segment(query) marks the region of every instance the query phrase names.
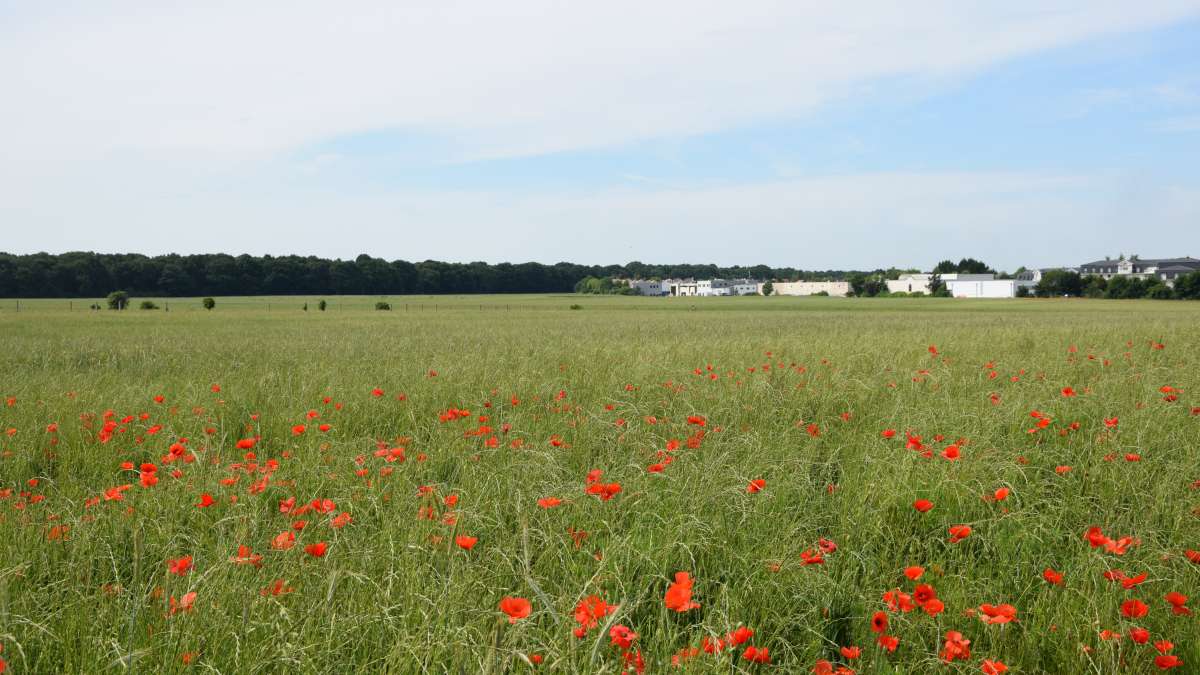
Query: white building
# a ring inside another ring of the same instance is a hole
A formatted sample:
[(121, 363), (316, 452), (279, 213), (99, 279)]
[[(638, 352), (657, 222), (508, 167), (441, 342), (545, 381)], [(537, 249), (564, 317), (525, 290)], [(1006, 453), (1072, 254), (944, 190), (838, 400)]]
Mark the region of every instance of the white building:
[(634, 280), (632, 279), (627, 281), (630, 288), (636, 290), (640, 295), (655, 297), (665, 295), (669, 292), (665, 281), (653, 280)]
[(698, 295), (698, 283), (693, 279), (668, 279), (663, 282), (664, 286), (667, 290), (667, 295), (674, 296), (694, 296)]
[(948, 291), (953, 298), (1015, 298), (1019, 288), (1033, 286), (1033, 282), (1013, 279), (966, 280), (957, 279), (944, 282)]
[(1115, 276), (1126, 276), (1142, 279), (1156, 279), (1172, 286), (1175, 279), (1194, 271), (1200, 270), (1200, 260), (1189, 257), (1161, 259), (1145, 259), (1134, 256), (1127, 259), (1123, 257), (1117, 260), (1103, 260), (1082, 264), (1078, 271), (1083, 275), (1097, 275), (1109, 280)]
[[(836, 282), (828, 281), (820, 282), (798, 281), (796, 282), (772, 282), (774, 295), (795, 296), (808, 296), (820, 293), (825, 293), (832, 297), (845, 297), (850, 291), (850, 286), (848, 282)], [(759, 284), (759, 292), (761, 293), (764, 284)]]
[[(887, 280), (886, 284), (889, 292), (894, 293), (902, 292), (907, 293), (922, 293), (927, 295), (931, 294), (928, 281), (935, 275), (923, 273), (902, 274), (897, 280)], [(994, 280), (994, 274), (989, 273), (983, 274), (971, 274), (948, 273), (940, 275), (941, 280), (949, 286), (949, 281), (989, 281)]]
[(750, 279), (734, 279), (732, 287), (733, 295), (743, 296), (746, 295), (755, 295), (759, 293), (760, 284), (756, 280)]

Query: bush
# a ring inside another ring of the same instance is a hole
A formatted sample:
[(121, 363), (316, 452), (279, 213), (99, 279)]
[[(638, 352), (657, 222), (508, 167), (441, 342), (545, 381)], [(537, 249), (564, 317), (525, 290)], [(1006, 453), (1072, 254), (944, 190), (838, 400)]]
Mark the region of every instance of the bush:
[(138, 307), (142, 310), (155, 310), (159, 308), (153, 301), (149, 300), (142, 300)]
[(814, 296), (829, 297), (829, 293), (826, 291), (822, 290), (812, 294)]
[(909, 297), (908, 293), (902, 291), (893, 292), (888, 294), (889, 297), (897, 297), (901, 298), (905, 297)]
[(580, 310), (582, 309), (582, 305), (578, 304), (571, 304), (569, 307), (570, 310)]
[(1178, 298), (1185, 299), (1200, 299), (1200, 271), (1196, 271), (1180, 276), (1175, 280), (1174, 289), (1175, 294)]
[(327, 305), (326, 301), (322, 299), (318, 302), (317, 306), (319, 311), (323, 311), (322, 312), (326, 310)]
[(1161, 282), (1157, 282), (1147, 286), (1145, 293), (1145, 297), (1160, 300), (1167, 300), (1175, 298), (1175, 294), (1172, 289)]
[(123, 310), (128, 306), (129, 296), (127, 292), (123, 291), (114, 291), (109, 294), (106, 299), (108, 308), (114, 310)]
[(383, 301), (379, 301), (375, 303), (375, 310), (380, 311), (391, 311), (390, 303)]
[(1019, 286), (1016, 291), (1016, 297), (1025, 298), (1031, 297), (1032, 293), (1029, 286)]
[(202, 301), (202, 306), (207, 310), (211, 311), (215, 306), (215, 300), (211, 297), (205, 297)]

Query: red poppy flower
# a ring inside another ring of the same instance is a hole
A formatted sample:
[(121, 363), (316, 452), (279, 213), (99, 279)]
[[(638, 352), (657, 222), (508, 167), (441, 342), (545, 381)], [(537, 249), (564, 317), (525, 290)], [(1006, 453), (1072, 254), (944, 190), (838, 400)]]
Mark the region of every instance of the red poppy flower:
[(1169, 654), (1160, 654), (1154, 658), (1155, 666), (1161, 670), (1165, 670), (1180, 667), (1185, 663), (1180, 659), (1177, 656)]
[(1191, 609), (1185, 606), (1188, 601), (1188, 597), (1176, 591), (1172, 591), (1164, 596), (1165, 601), (1172, 607), (1172, 613), (1181, 616), (1186, 616), (1191, 614)]
[(958, 631), (948, 631), (945, 636), (945, 640), (943, 650), (940, 655), (941, 659), (947, 663), (952, 662), (958, 659), (966, 660), (970, 658), (970, 651), (969, 646), (971, 641), (967, 639)]
[(1046, 568), (1043, 573), (1043, 578), (1049, 583), (1055, 585), (1060, 585), (1063, 580), (1063, 575), (1051, 568)]
[(293, 532), (289, 530), (281, 533), (272, 540), (271, 547), (277, 550), (286, 550), (292, 548), (295, 543), (295, 536)]
[(949, 542), (952, 543), (956, 543), (970, 536), (973, 531), (971, 527), (966, 525), (955, 525), (948, 528), (948, 531), (950, 535)]
[(982, 661), (981, 668), (982, 672), (986, 675), (1000, 675), (1008, 670), (1008, 667), (1003, 663), (999, 661), (989, 660), (986, 659)]
[(886, 635), (880, 635), (876, 640), (878, 645), (886, 650), (890, 653), (894, 653), (898, 647), (900, 640), (898, 637)]
[(754, 631), (746, 626), (740, 626), (729, 634), (727, 637), (728, 642), (730, 646), (739, 646), (745, 643), (754, 636)]
[(516, 597), (506, 596), (500, 601), (499, 606), (500, 611), (508, 615), (509, 624), (514, 624), (519, 620), (526, 618), (531, 613), (531, 604), (529, 600), (521, 597)]
[(1015, 620), (1017, 611), (1015, 607), (1009, 604), (991, 605), (986, 603), (979, 606), (980, 618), (984, 623), (991, 624), (1005, 624)]
[(326, 553), (328, 547), (326, 542), (319, 542), (305, 546), (305, 552), (310, 556), (318, 558), (323, 557)]
[(562, 503), (561, 500), (555, 497), (546, 497), (538, 500), (537, 502), (538, 506), (544, 509), (552, 508)]
[(683, 612), (700, 607), (700, 604), (692, 601), (693, 583), (689, 573), (685, 571), (675, 573), (675, 580), (669, 587), (664, 596), (664, 601), (667, 608), (679, 612)]
[(618, 606), (608, 604), (599, 596), (593, 595), (585, 598), (579, 602), (575, 609), (574, 618), (580, 625), (575, 634), (582, 639), (587, 629), (594, 628), (604, 617), (617, 611)]
[(882, 633), (886, 631), (889, 623), (887, 614), (882, 611), (876, 611), (871, 618), (871, 630), (876, 633)]
[(195, 505), (198, 508), (205, 508), (212, 505), (215, 502), (211, 495), (207, 493), (203, 493), (200, 497), (200, 502)]
[(933, 508), (934, 508), (934, 504), (930, 500), (924, 499), (919, 499), (913, 502), (913, 506), (918, 512), (923, 513), (927, 512)]
[(762, 647), (748, 646), (741, 655), (742, 659), (750, 662), (763, 664), (770, 663), (769, 651), (768, 648)]
[(192, 567), (192, 556), (187, 555), (175, 560), (167, 560), (169, 573), (184, 577)]
[(458, 547), (465, 550), (471, 550), (479, 540), (475, 537), (463, 535), (459, 535), (455, 537), (455, 542)]
[(1140, 618), (1146, 615), (1148, 611), (1148, 606), (1139, 600), (1131, 599), (1122, 603), (1121, 608), (1121, 614), (1127, 618)]
[(919, 566), (909, 566), (904, 571), (904, 575), (909, 579), (914, 581), (921, 578), (924, 573), (925, 569)]
[(765, 489), (766, 483), (765, 479), (755, 479), (751, 480), (747, 488), (747, 492), (751, 494), (757, 493)]
[(631, 647), (633, 642), (637, 639), (638, 635), (626, 626), (619, 624), (612, 627), (609, 632), (611, 644), (627, 650)]

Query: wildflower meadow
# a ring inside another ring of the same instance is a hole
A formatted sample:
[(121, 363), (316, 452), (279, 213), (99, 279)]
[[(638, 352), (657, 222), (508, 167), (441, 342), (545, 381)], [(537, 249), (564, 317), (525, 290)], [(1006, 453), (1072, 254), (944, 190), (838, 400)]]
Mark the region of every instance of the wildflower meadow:
[(567, 297), (217, 298), (211, 312), (197, 299), (154, 299), (158, 310), (88, 310), (89, 301), (3, 301), (0, 310), (0, 672), (77, 672), (1084, 673), (1200, 671), (1200, 305), (1151, 301)]

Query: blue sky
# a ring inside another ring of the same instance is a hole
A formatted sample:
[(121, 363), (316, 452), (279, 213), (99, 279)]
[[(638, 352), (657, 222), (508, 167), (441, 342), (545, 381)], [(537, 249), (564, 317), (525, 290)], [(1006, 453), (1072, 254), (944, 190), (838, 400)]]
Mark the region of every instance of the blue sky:
[(1126, 251), (1150, 257), (1200, 254), (1200, 2), (1096, 2), (917, 4), (899, 11), (883, 3), (864, 3), (853, 12), (752, 1), (734, 13), (722, 3), (570, 5), (522, 0), (504, 8), (472, 3), (361, 4), (353, 17), (330, 17), (317, 5), (216, 5), (185, 13), (134, 3), (78, 5), (74, 11), (40, 15), (0, 1), (0, 86), (22, 104), (0, 115), (10, 151), (0, 158), (0, 249), (18, 252), (70, 250), (285, 253), (418, 259), (608, 263), (641, 261), (787, 265), (808, 268), (930, 267), (940, 258), (978, 257), (1002, 268), (1077, 263)]

